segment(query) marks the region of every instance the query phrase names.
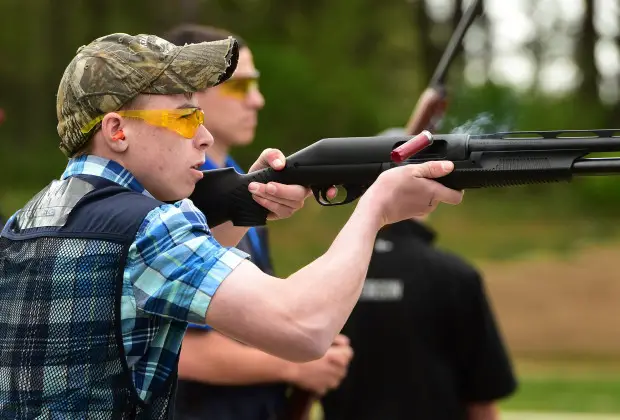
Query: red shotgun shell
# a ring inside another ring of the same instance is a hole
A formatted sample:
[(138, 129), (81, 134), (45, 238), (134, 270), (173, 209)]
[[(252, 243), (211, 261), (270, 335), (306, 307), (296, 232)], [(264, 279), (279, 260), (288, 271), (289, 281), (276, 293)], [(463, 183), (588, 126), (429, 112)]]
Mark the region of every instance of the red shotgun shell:
[(412, 138), (395, 149), (391, 153), (391, 157), (394, 162), (400, 163), (419, 152), (433, 143), (432, 135), (429, 131), (425, 130), (419, 134)]

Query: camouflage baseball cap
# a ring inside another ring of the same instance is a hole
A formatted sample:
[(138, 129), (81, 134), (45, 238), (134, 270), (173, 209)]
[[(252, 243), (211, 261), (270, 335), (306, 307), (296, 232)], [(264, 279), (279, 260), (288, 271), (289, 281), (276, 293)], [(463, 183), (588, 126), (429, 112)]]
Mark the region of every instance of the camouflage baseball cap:
[(78, 49), (76, 55), (66, 69), (61, 80), (57, 97), (58, 132), (61, 138), (60, 148), (64, 154), (70, 157), (83, 146), (97, 129), (84, 133), (81, 129), (100, 115), (117, 110), (140, 94), (161, 94), (165, 95), (196, 92), (218, 84), (230, 78), (237, 65), (238, 55), (238, 43), (232, 36), (225, 40), (177, 46), (157, 36), (142, 34), (134, 36), (122, 33), (116, 33), (96, 39), (91, 43)]

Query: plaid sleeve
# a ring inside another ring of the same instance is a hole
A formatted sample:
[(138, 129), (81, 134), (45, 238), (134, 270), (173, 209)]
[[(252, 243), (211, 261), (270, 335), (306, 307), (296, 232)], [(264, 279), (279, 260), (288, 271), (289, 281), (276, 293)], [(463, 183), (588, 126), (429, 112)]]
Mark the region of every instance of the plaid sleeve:
[(212, 236), (204, 216), (193, 204), (190, 200), (183, 200), (173, 204), (166, 204), (151, 211), (144, 220), (129, 251), (124, 275), (132, 285), (137, 310), (155, 315), (198, 324), (204, 324), (207, 310), (213, 295), (221, 283), (248, 255), (240, 250), (221, 246)]

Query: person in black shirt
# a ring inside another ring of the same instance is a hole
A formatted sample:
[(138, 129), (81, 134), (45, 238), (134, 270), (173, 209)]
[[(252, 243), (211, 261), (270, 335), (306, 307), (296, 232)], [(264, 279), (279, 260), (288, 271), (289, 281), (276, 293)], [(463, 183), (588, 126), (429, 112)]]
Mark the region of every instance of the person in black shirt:
[(384, 228), (378, 233), (363, 292), (342, 333), (348, 337), (355, 352), (346, 377), (338, 388), (326, 395), (322, 402), (325, 420), (377, 420), (381, 419), (452, 420), (492, 420), (500, 418), (495, 401), (513, 393), (517, 385), (511, 364), (486, 297), (482, 278), (476, 270), (457, 256), (440, 250), (433, 245), (436, 233), (419, 220), (406, 220)]

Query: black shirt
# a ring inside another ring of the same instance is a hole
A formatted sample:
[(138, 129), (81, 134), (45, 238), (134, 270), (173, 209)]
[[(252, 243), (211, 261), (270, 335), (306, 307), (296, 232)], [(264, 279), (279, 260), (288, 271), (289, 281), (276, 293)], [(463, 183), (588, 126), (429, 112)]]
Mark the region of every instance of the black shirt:
[(350, 338), (354, 353), (347, 376), (339, 388), (328, 394), (322, 401), (326, 420), (402, 419), (437, 420), (466, 418), (466, 405), (470, 402), (484, 402), (507, 396), (515, 390), (516, 382), (511, 365), (486, 298), (483, 284), (477, 271), (458, 257), (433, 247), (435, 233), (417, 222), (405, 221), (383, 228), (378, 235), (362, 295), (342, 332)]
[[(178, 384), (175, 412), (174, 418), (181, 420), (275, 420), (277, 416), (285, 410), (287, 401), (286, 392), (289, 385), (280, 383), (238, 386), (212, 385), (188, 380), (179, 379)], [(262, 252), (257, 252), (246, 234), (236, 248), (248, 253), (253, 262), (264, 272), (273, 275), (273, 268), (268, 245), (268, 233), (265, 227), (256, 227)]]

